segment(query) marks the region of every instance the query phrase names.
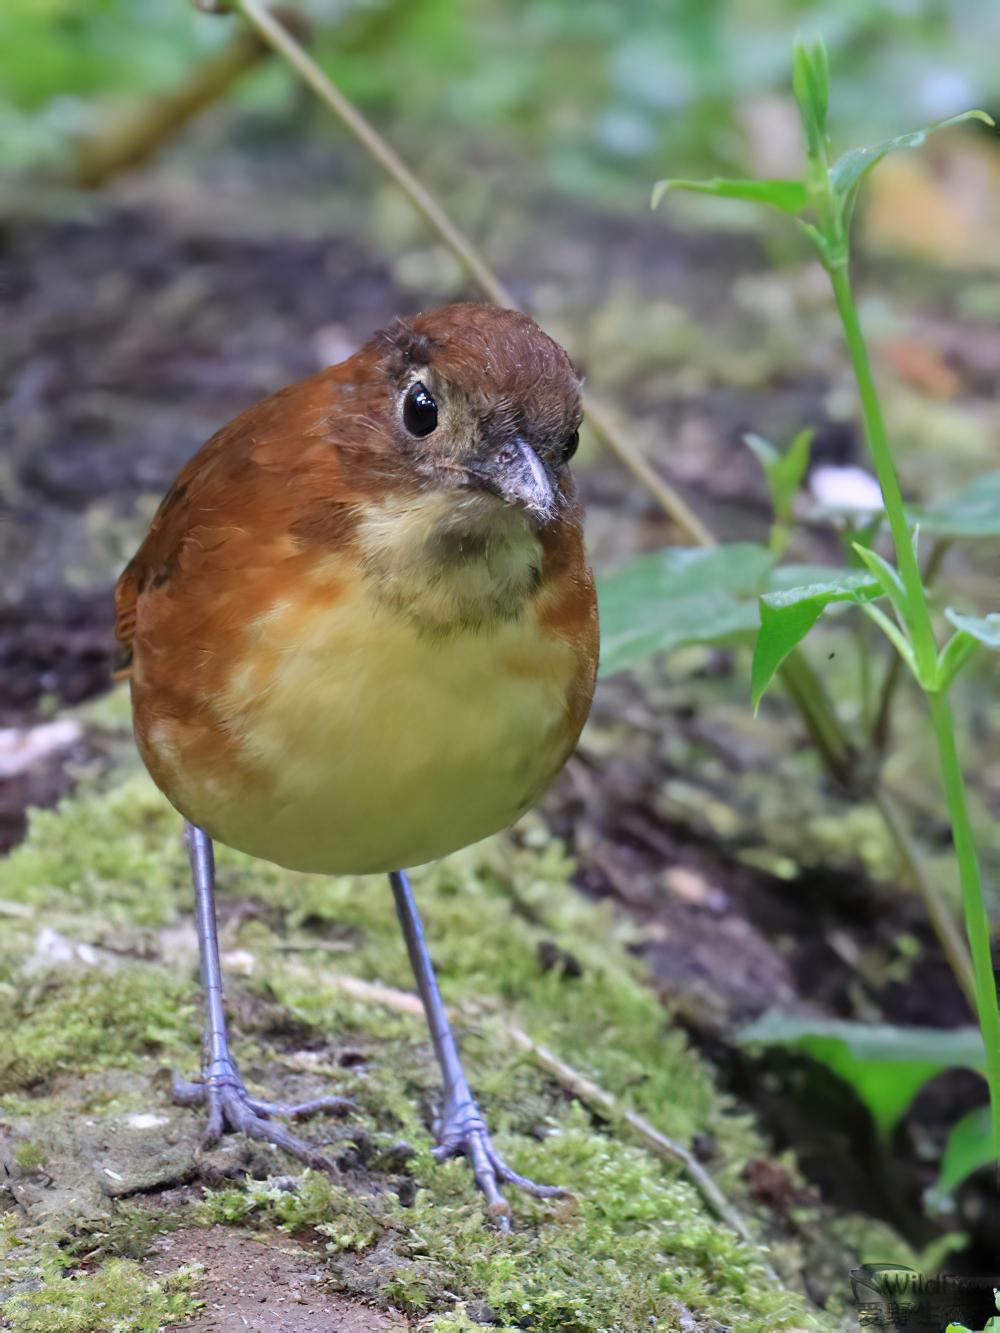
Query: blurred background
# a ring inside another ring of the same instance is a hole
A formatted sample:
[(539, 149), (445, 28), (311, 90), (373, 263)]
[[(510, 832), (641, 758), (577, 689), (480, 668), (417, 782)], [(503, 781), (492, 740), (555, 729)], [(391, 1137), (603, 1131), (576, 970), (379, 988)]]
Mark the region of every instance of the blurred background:
[[(0, 13), (0, 558), (0, 841), (12, 847), (24, 833), (24, 812), (121, 761), (121, 735), (77, 707), (109, 689), (113, 582), (179, 465), (226, 419), (276, 387), (344, 357), (392, 315), (475, 294), (455, 261), (326, 109), (231, 16), (210, 16), (179, 0), (6, 0)], [(785, 446), (803, 426), (815, 428), (814, 465), (790, 548), (799, 561), (839, 562), (839, 535), (818, 511), (865, 461), (850, 377), (823, 273), (787, 222), (743, 205), (679, 195), (651, 213), (650, 190), (658, 176), (798, 175), (803, 147), (789, 84), (793, 34), (821, 33), (831, 53), (834, 150), (891, 136), (975, 106), (1000, 115), (1000, 7), (975, 0), (532, 0), (306, 0), (285, 10), (319, 62), (376, 124), (526, 307), (568, 348), (636, 445), (724, 541), (766, 539), (771, 514), (760, 469), (741, 439), (750, 430)], [(977, 1268), (994, 1255), (1000, 1212), (987, 1170), (934, 1195), (950, 1129), (984, 1102), (982, 1080), (968, 1069), (940, 1072), (885, 1136), (853, 1084), (794, 1051), (750, 1058), (733, 1035), (775, 1008), (827, 1020), (955, 1028), (971, 1019), (876, 811), (831, 784), (780, 694), (751, 719), (745, 649), (691, 646), (604, 680), (582, 749), (543, 811), (578, 859), (574, 883), (635, 922), (635, 945), (672, 1014), (716, 1068), (721, 1087), (761, 1117), (778, 1153), (793, 1148), (808, 1184), (802, 1197), (781, 1173), (746, 1182), (766, 1208), (859, 1209), (888, 1222), (918, 1248), (957, 1235), (949, 1262)], [(909, 498), (928, 505), (1000, 465), (1000, 149), (996, 134), (972, 124), (887, 160), (867, 185), (856, 233), (858, 296)], [(579, 463), (592, 557), (601, 575), (683, 537), (622, 467), (586, 438)], [(929, 738), (904, 685), (885, 774), (949, 903), (958, 904)], [(1000, 870), (1000, 745), (993, 669), (984, 660), (969, 671), (958, 705), (990, 893)], [(950, 600), (996, 610), (997, 544), (951, 543), (939, 577)], [(858, 657), (840, 620), (808, 649), (848, 724), (856, 720)], [(826, 465), (833, 492), (815, 490), (815, 466)]]

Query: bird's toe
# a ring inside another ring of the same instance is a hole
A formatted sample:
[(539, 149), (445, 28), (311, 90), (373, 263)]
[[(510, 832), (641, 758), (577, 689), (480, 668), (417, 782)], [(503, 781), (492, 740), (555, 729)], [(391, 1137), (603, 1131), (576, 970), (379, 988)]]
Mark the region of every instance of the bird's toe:
[(475, 1181), (485, 1198), (490, 1213), (501, 1230), (510, 1230), (512, 1210), (501, 1189), (501, 1185), (510, 1185), (535, 1198), (573, 1198), (572, 1192), (560, 1186), (539, 1184), (510, 1167), (493, 1143), (487, 1126), (475, 1102), (470, 1101), (448, 1109), (439, 1129), (438, 1142), (434, 1154), (439, 1162), (462, 1154), (469, 1159)]
[(275, 1118), (299, 1119), (323, 1112), (342, 1115), (358, 1108), (349, 1098), (327, 1096), (295, 1104), (278, 1103), (255, 1098), (250, 1095), (233, 1066), (224, 1071), (212, 1074), (199, 1083), (175, 1076), (173, 1080), (173, 1101), (182, 1106), (206, 1105), (208, 1116), (202, 1140), (203, 1148), (213, 1147), (226, 1132), (240, 1133), (282, 1149), (310, 1167), (336, 1175), (333, 1161), (311, 1144), (293, 1134)]

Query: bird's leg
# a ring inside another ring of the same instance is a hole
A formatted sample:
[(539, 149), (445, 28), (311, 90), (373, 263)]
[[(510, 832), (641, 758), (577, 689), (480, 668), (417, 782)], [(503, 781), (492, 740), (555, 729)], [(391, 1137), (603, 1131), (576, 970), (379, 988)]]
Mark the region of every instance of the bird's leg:
[(435, 1156), (440, 1161), (462, 1153), (469, 1158), (476, 1183), (485, 1195), (490, 1210), (504, 1230), (510, 1225), (510, 1208), (501, 1191), (500, 1183), (508, 1183), (536, 1197), (566, 1196), (568, 1192), (559, 1187), (539, 1185), (510, 1168), (492, 1144), (487, 1125), (469, 1087), (423, 935), (422, 926), (407, 874), (401, 871), (389, 875), (400, 921), (444, 1083), (444, 1101)]
[(277, 1145), (314, 1168), (332, 1170), (330, 1159), (271, 1119), (276, 1115), (294, 1119), (320, 1112), (344, 1113), (357, 1108), (351, 1100), (331, 1095), (291, 1106), (253, 1098), (245, 1087), (230, 1052), (222, 986), (214, 892), (214, 859), (212, 841), (198, 826), (186, 824), (186, 838), (195, 888), (196, 920), (205, 1011), (202, 1082), (190, 1082), (174, 1076), (173, 1099), (180, 1105), (208, 1104), (208, 1121), (204, 1136), (205, 1147), (216, 1143), (225, 1131), (241, 1132)]

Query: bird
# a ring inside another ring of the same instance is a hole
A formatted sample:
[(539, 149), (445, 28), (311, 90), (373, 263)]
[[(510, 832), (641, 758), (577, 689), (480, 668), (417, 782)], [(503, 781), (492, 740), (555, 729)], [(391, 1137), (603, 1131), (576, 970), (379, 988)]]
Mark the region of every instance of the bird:
[(500, 1155), (466, 1077), (429, 955), (407, 869), (436, 860), (511, 825), (533, 805), (572, 754), (591, 707), (598, 660), (598, 610), (570, 463), (579, 443), (581, 379), (564, 349), (520, 311), (465, 301), (393, 320), (346, 360), (274, 393), (225, 424), (182, 468), (115, 587), (116, 632), (130, 689), (136, 746), (154, 782), (183, 818), (193, 879), (205, 1017), (201, 1078), (173, 1081), (176, 1102), (207, 1106), (206, 1144), (234, 1131), (270, 1142), (310, 1165), (331, 1165), (315, 1147), (294, 1135), (281, 1120), (354, 1108), (335, 1094), (293, 1107), (254, 1098), (245, 1086), (229, 1047), (215, 917), (214, 842), (293, 870), (329, 874), (387, 874), (444, 1083), (435, 1156), (465, 1156), (492, 1215), (509, 1225), (505, 1184), (544, 1198), (564, 1191), (520, 1176)]

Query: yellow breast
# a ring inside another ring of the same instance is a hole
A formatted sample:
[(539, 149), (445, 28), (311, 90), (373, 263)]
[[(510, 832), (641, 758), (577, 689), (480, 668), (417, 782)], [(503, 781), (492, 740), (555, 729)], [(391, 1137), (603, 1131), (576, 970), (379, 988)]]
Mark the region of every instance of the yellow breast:
[[(567, 696), (577, 663), (569, 644), (541, 632), (532, 611), (486, 630), (437, 635), (423, 632), (407, 617), (380, 604), (364, 581), (355, 577), (326, 608), (292, 597), (275, 602), (247, 628), (246, 648), (214, 706), (230, 741), (223, 768), (192, 764), (177, 747), (169, 789), (180, 808), (215, 837), (245, 852), (300, 870), (363, 873), (401, 868), (436, 859), (509, 825), (529, 807), (563, 762), (566, 748)], [(171, 736), (161, 738), (161, 760), (170, 758)]]
[[(305, 871), (361, 873), (398, 869), (435, 859), (507, 826), (523, 813), (562, 766), (582, 726), (592, 695), (596, 648), (593, 590), (576, 527), (565, 528), (562, 549), (517, 512), (475, 494), (458, 502), (431, 491), (365, 508), (349, 549), (305, 554), (277, 540), (253, 552), (244, 568), (213, 568), (140, 605), (133, 684), (137, 738), (148, 768), (178, 809), (214, 837), (250, 854)], [(184, 672), (173, 649), (188, 634)]]

